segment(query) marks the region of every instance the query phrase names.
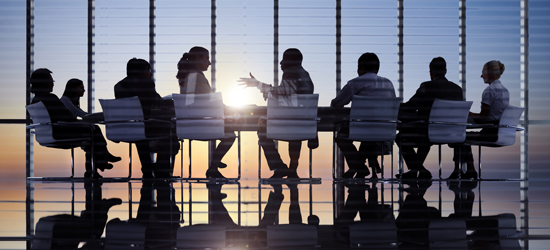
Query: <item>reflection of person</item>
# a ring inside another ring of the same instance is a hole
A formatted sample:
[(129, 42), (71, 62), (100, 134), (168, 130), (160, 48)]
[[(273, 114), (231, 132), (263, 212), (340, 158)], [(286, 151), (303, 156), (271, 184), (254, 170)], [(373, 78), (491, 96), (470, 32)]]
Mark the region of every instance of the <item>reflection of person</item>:
[(432, 184), (431, 180), (423, 180), (409, 183), (409, 187), (404, 190), (408, 193), (400, 209), (399, 215), (396, 219), (396, 225), (398, 229), (398, 237), (402, 242), (399, 249), (429, 249), (429, 227), (430, 221), (441, 217), (439, 210), (433, 207), (429, 207), (427, 202), (424, 196), (427, 190)]
[[(497, 125), (501, 117), (503, 112), (509, 104), (509, 91), (504, 87), (499, 79), (506, 67), (499, 61), (492, 60), (486, 63), (483, 67), (481, 77), (485, 83), (489, 85), (482, 93), (481, 108), (481, 113), (474, 113), (470, 112), (469, 117), (474, 122), (480, 124), (484, 123)], [(462, 174), (461, 178), (468, 179), (477, 179), (477, 173), (474, 167), (474, 161), (471, 149), (471, 146), (456, 146), (454, 149), (454, 156), (455, 168), (453, 172), (448, 178), (453, 179), (459, 178), (460, 169), (459, 162), (466, 163), (467, 167), (466, 173)], [(497, 140), (498, 130), (494, 128), (485, 128), (478, 132), (468, 132), (466, 139), (476, 141), (491, 141), (493, 142)]]
[(80, 99), (84, 94), (85, 91), (83, 82), (79, 79), (74, 78), (69, 80), (66, 84), (64, 92), (60, 99), (68, 110), (72, 113), (74, 117), (83, 117), (89, 114), (80, 108)]
[[(331, 107), (342, 107), (351, 102), (354, 95), (365, 96), (390, 97), (395, 97), (395, 92), (392, 82), (388, 79), (377, 75), (379, 70), (380, 62), (375, 53), (364, 53), (358, 60), (358, 65), (357, 72), (359, 76), (349, 81), (331, 102)], [(377, 160), (378, 154), (378, 149), (383, 147), (384, 143), (368, 142), (362, 142), (358, 152), (353, 143), (353, 141), (344, 139), (341, 135), (349, 134), (349, 127), (347, 125), (339, 131), (339, 137), (336, 141), (340, 149), (342, 150), (350, 168), (343, 176), (345, 178), (359, 178), (363, 178), (369, 174), (369, 171), (364, 164), (367, 158), (368, 164), (372, 171), (372, 177), (376, 178), (381, 169)]]
[(221, 192), (223, 184), (206, 184), (209, 191), (210, 196), (210, 204), (211, 204), (209, 212), (210, 216), (209, 224), (221, 225), (228, 226), (234, 226), (236, 225), (233, 220), (230, 216), (228, 211), (222, 201), (227, 195)]
[[(177, 76), (180, 86), (180, 94), (201, 94), (212, 93), (213, 91), (208, 81), (202, 71), (206, 71), (211, 64), (209, 60), (209, 54), (208, 50), (202, 47), (192, 47), (189, 52), (184, 53), (178, 64), (178, 72)], [(221, 139), (213, 153), (209, 168), (206, 173), (207, 178), (225, 178), (218, 170), (219, 167), (223, 168), (227, 165), (221, 162), (222, 159), (234, 143), (236, 137), (234, 133), (234, 129), (230, 126), (226, 126), (225, 132), (233, 135), (227, 138)], [(229, 120), (225, 120), (226, 124), (230, 121)]]
[[(138, 141), (136, 144), (142, 167), (143, 178), (167, 178), (171, 177), (173, 169), (172, 162), (179, 149), (179, 145), (176, 133), (172, 130), (172, 138), (169, 138), (172, 128), (171, 124), (158, 122), (147, 122), (145, 128), (146, 137), (166, 137), (166, 139), (159, 140), (156, 147), (158, 152), (156, 163), (152, 164), (151, 153), (156, 152), (150, 145), (150, 141)], [(142, 106), (145, 119), (152, 118), (157, 118), (150, 113), (152, 109), (172, 109), (173, 114), (173, 104), (169, 101), (164, 101), (156, 91), (154, 82), (151, 78), (152, 76), (150, 64), (146, 60), (133, 58), (128, 61), (127, 66), (127, 77), (117, 83), (114, 88), (115, 98), (117, 99), (138, 96)], [(172, 150), (170, 153), (170, 146)]]
[[(276, 224), (280, 208), (284, 199), (284, 195), (282, 193), (282, 188), (281, 184), (271, 184), (274, 190), (270, 192), (264, 211), (264, 215), (261, 220), (259, 224), (261, 226), (270, 225), (274, 225)], [(299, 192), (297, 184), (287, 184), (290, 190), (289, 222), (289, 224), (302, 224), (302, 219), (301, 212), (299, 204)], [(310, 219), (308, 217), (308, 222)]]
[[(105, 199), (102, 198), (102, 191), (101, 187), (102, 183), (98, 182), (85, 181), (84, 186), (86, 194), (85, 205), (85, 209), (81, 212), (80, 216), (76, 216), (68, 214), (60, 214), (41, 218), (36, 225), (35, 239), (33, 241), (33, 249), (98, 249), (101, 245), (100, 239), (105, 227), (108, 216), (108, 212), (111, 207), (122, 203), (121, 199), (117, 198)], [(77, 248), (81, 242), (85, 242), (84, 246)]]
[[(96, 169), (103, 171), (106, 169), (112, 169), (114, 166), (107, 162), (115, 162), (120, 160), (120, 157), (116, 157), (110, 154), (107, 148), (107, 144), (100, 129), (97, 125), (77, 124), (70, 125), (71, 122), (79, 122), (65, 106), (56, 95), (52, 93), (54, 85), (54, 81), (51, 75), (51, 71), (45, 68), (41, 68), (34, 71), (30, 76), (31, 92), (35, 95), (31, 102), (32, 103), (42, 102), (48, 111), (52, 123), (63, 122), (69, 123), (65, 125), (53, 126), (53, 137), (56, 139), (68, 139), (86, 137), (93, 138), (94, 145), (86, 145), (83, 148), (86, 153), (86, 168), (85, 177), (88, 178), (92, 177), (92, 146), (94, 150), (93, 158), (96, 165)], [(102, 177), (96, 172), (94, 177)]]
[[(308, 72), (301, 66), (303, 58), (302, 54), (298, 49), (290, 48), (283, 53), (283, 58), (280, 63), (283, 74), (281, 84), (275, 87), (257, 80), (250, 73), (250, 78), (240, 78), (241, 85), (248, 87), (257, 87), (264, 95), (265, 100), (269, 94), (281, 100), (287, 100), (293, 94), (313, 94), (314, 88), (313, 83)], [(289, 145), (290, 165), (288, 166), (282, 161), (274, 142), (272, 139), (267, 139), (265, 135), (265, 124), (261, 124), (258, 133), (260, 144), (262, 147), (270, 169), (275, 172), (271, 178), (282, 178), (286, 176), (289, 178), (299, 178), (296, 172), (298, 165), (302, 143), (301, 141), (289, 141)]]
[[(428, 129), (426, 125), (407, 125), (406, 122), (422, 120), (428, 121), (431, 107), (435, 99), (454, 100), (463, 101), (463, 93), (461, 88), (453, 82), (448, 81), (445, 77), (447, 71), (445, 59), (438, 57), (430, 61), (430, 75), (431, 81), (423, 82), (408, 102), (401, 104), (399, 112), (399, 120), (404, 122), (396, 139), (398, 145), (409, 170), (408, 172), (396, 175), (397, 178), (401, 178), (412, 179), (416, 178), (431, 179), (432, 175), (424, 166), (423, 164), (430, 150), (431, 144), (428, 138)], [(414, 147), (417, 147), (417, 152), (414, 151)]]

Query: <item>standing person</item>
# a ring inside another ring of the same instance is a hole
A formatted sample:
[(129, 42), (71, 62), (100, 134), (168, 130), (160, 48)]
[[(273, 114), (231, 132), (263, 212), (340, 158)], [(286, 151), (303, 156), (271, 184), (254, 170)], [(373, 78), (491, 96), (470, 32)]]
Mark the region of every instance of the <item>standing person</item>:
[[(135, 142), (142, 167), (143, 178), (171, 178), (173, 170), (173, 160), (179, 149), (179, 144), (175, 132), (170, 124), (158, 122), (158, 123), (149, 122), (145, 124), (145, 132), (147, 137), (164, 137), (166, 138), (156, 141), (156, 150), (151, 147), (148, 140)], [(141, 103), (145, 119), (153, 118), (164, 119), (166, 118), (150, 113), (152, 109), (161, 109), (170, 110), (173, 114), (173, 104), (169, 101), (165, 100), (156, 92), (155, 83), (152, 79), (152, 74), (150, 64), (143, 59), (131, 58), (127, 64), (127, 77), (117, 83), (114, 87), (115, 99), (137, 96)], [(158, 152), (156, 163), (152, 164), (151, 153)], [(173, 135), (170, 139), (170, 133)], [(171, 113), (170, 117), (174, 117)]]
[[(262, 92), (265, 100), (270, 93), (275, 97), (281, 100), (289, 99), (291, 94), (313, 94), (314, 86), (308, 72), (302, 67), (303, 55), (297, 48), (289, 48), (283, 54), (283, 58), (280, 63), (281, 69), (283, 73), (282, 79), (280, 85), (275, 87), (271, 85), (256, 80), (251, 73), (249, 78), (240, 78), (241, 85), (248, 87), (256, 87)], [(273, 140), (266, 138), (265, 131), (265, 124), (260, 124), (260, 128), (258, 132), (258, 136), (270, 169), (275, 172), (271, 178), (282, 178), (286, 176), (289, 178), (299, 178), (296, 172), (298, 165), (302, 143), (301, 141), (289, 141), (289, 147), (290, 163), (289, 167), (283, 163)]]
[(89, 113), (83, 111), (80, 107), (80, 98), (84, 96), (85, 91), (83, 82), (79, 79), (74, 78), (69, 80), (66, 84), (65, 89), (61, 98), (60, 99), (68, 110), (72, 113), (74, 117), (78, 117), (82, 118)]
[[(504, 111), (509, 104), (509, 91), (505, 88), (499, 80), (506, 67), (499, 61), (493, 60), (484, 64), (482, 71), (481, 77), (484, 83), (489, 84), (482, 93), (481, 108), (481, 113), (474, 113), (470, 112), (469, 117), (474, 122), (480, 124), (493, 124), (498, 125), (500, 119)], [(468, 179), (477, 179), (477, 173), (473, 165), (474, 161), (470, 145), (466, 146), (456, 146), (454, 149), (454, 155), (453, 160), (455, 163), (455, 169), (448, 179), (455, 179), (459, 178), (460, 168), (459, 160), (467, 165), (467, 169), (466, 173), (462, 174), (461, 178)], [(498, 138), (498, 129), (492, 128), (485, 128), (478, 132), (468, 132), (466, 136), (467, 140), (495, 142)]]
[[(406, 122), (415, 121), (428, 121), (431, 108), (435, 99), (451, 100), (455, 100), (459, 101), (463, 100), (463, 93), (461, 88), (453, 82), (448, 81), (445, 77), (447, 71), (445, 60), (441, 57), (436, 57), (429, 63), (431, 81), (423, 82), (408, 102), (401, 104), (399, 112), (399, 120), (404, 122), (396, 139), (408, 168), (408, 172), (396, 175), (397, 178), (412, 179), (420, 178), (421, 179), (431, 179), (432, 175), (424, 166), (423, 164), (430, 150), (431, 144), (428, 138), (428, 127), (425, 125), (407, 125)], [(416, 153), (413, 147), (417, 147)]]
[[(94, 145), (86, 145), (83, 148), (86, 153), (86, 171), (84, 175), (85, 179), (93, 177), (102, 178), (97, 172), (97, 168), (103, 171), (106, 169), (112, 169), (113, 165), (107, 162), (115, 162), (120, 160), (120, 157), (116, 157), (110, 154), (107, 148), (107, 143), (100, 129), (97, 125), (89, 125), (71, 124), (71, 122), (79, 122), (76, 118), (65, 106), (56, 95), (52, 93), (54, 85), (54, 81), (51, 75), (53, 72), (45, 68), (41, 68), (36, 70), (31, 74), (30, 79), (31, 87), (30, 92), (35, 95), (31, 102), (32, 103), (42, 102), (45, 106), (49, 114), (52, 123), (66, 122), (66, 125), (60, 125), (52, 126), (54, 139), (68, 139), (86, 137), (93, 138)], [(96, 172), (92, 173), (92, 146), (94, 150), (93, 158), (96, 165)]]
[[(380, 61), (376, 54), (372, 53), (364, 53), (358, 60), (358, 64), (357, 69), (358, 77), (351, 79), (331, 102), (331, 107), (342, 107), (351, 102), (354, 95), (365, 96), (371, 96), (395, 98), (395, 91), (392, 83), (389, 79), (377, 75), (380, 65)], [(377, 175), (381, 170), (377, 160), (378, 154), (378, 148), (382, 148), (385, 143), (367, 142), (361, 142), (359, 152), (353, 144), (353, 141), (345, 139), (349, 133), (349, 124), (342, 128), (337, 134), (344, 135), (336, 139), (338, 146), (342, 150), (350, 168), (343, 176), (345, 178), (364, 178), (370, 174), (369, 170), (365, 165), (365, 159), (368, 159), (368, 164), (372, 171), (372, 177), (377, 179)]]
[[(177, 76), (180, 87), (180, 94), (200, 94), (213, 93), (213, 91), (203, 72), (207, 70), (211, 63), (209, 59), (209, 51), (205, 48), (196, 46), (190, 49), (189, 52), (184, 53), (178, 64), (178, 71)], [(222, 159), (232, 146), (236, 137), (233, 127), (230, 124), (228, 127), (229, 120), (225, 120), (225, 133), (231, 133), (234, 135), (227, 138), (221, 139), (213, 153), (209, 167), (206, 173), (206, 178), (226, 178), (219, 172), (218, 168), (225, 168), (227, 165), (221, 162)], [(227, 109), (225, 113), (229, 112)]]

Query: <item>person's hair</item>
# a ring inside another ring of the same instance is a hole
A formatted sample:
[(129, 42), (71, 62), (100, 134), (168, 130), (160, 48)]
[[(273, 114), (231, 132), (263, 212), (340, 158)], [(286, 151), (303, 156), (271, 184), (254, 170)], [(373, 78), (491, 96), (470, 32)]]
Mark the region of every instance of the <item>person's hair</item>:
[(198, 70), (198, 67), (196, 62), (198, 57), (201, 56), (208, 55), (209, 51), (203, 47), (195, 46), (188, 51), (190, 52), (185, 52), (182, 56), (177, 65), (178, 69), (178, 74), (177, 72), (176, 78), (180, 79), (184, 79), (189, 73), (194, 72)]
[(50, 92), (49, 86), (53, 80), (52, 79), (51, 75), (52, 73), (53, 72), (46, 68), (39, 68), (32, 72), (29, 80), (31, 84), (30, 92), (34, 93), (45, 92)]
[(431, 75), (440, 76), (445, 75), (447, 70), (446, 67), (446, 62), (444, 58), (440, 57), (435, 57), (437, 58), (433, 58), (429, 65)]
[(150, 72), (151, 68), (150, 64), (145, 60), (143, 59), (139, 59), (134, 57), (128, 61), (126, 70), (127, 72), (127, 76), (135, 76), (140, 75), (147, 72)]
[(301, 64), (303, 60), (303, 56), (299, 49), (293, 48), (288, 48), (283, 54), (283, 60), (290, 63), (288, 64), (291, 65), (299, 65)]
[(487, 71), (487, 73), (497, 75), (495, 76), (500, 77), (504, 71), (505, 70), (505, 66), (501, 62), (496, 60), (491, 60), (493, 61), (490, 61), (485, 64)]
[(375, 53), (368, 52), (363, 54), (362, 54), (358, 60), (358, 66), (360, 67), (367, 72), (375, 73), (377, 74), (379, 70), (380, 64), (380, 63), (379, 59)]
[(80, 96), (77, 95), (78, 89), (80, 86), (84, 84), (82, 80), (74, 78), (71, 78), (66, 84), (65, 89), (63, 93), (63, 96), (67, 96), (75, 106), (79, 107), (80, 105)]

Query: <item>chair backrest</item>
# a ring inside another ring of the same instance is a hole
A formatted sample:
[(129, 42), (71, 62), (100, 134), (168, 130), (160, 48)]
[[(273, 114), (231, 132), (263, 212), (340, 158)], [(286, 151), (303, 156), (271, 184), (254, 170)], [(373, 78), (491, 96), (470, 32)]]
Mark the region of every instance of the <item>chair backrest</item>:
[(439, 250), (448, 249), (459, 249), (468, 250), (468, 241), (466, 233), (466, 223), (463, 219), (453, 218), (443, 218), (430, 221), (429, 228), (429, 233), (430, 249), (435, 249)]
[(28, 105), (27, 104), (26, 108), (30, 115), (33, 123), (38, 124), (43, 124), (38, 126), (34, 127), (36, 141), (40, 144), (44, 144), (53, 143), (57, 141), (53, 138), (53, 128), (51, 122), (50, 116), (45, 106), (42, 102), (32, 104)]
[(495, 144), (499, 146), (505, 146), (514, 145), (516, 138), (516, 128), (519, 122), (519, 120), (525, 108), (523, 108), (510, 105), (504, 110), (499, 123), (498, 138)]
[(218, 93), (194, 94), (173, 94), (172, 96), (174, 103), (176, 119), (176, 126), (178, 138), (182, 139), (207, 140), (220, 139), (225, 137), (224, 126), (224, 107), (221, 93), (217, 92)]
[(290, 96), (287, 98), (278, 98), (271, 95), (268, 97), (266, 137), (270, 139), (285, 140), (305, 140), (317, 138), (317, 126), (318, 94), (295, 94)]
[(458, 101), (435, 99), (432, 106), (429, 119), (428, 132), (430, 142), (435, 143), (463, 143), (466, 137), (466, 127), (469, 111), (473, 101)]
[(145, 125), (143, 112), (139, 98), (137, 96), (133, 97), (118, 99), (101, 99), (99, 100), (103, 110), (105, 120), (106, 132), (106, 136), (109, 140), (130, 142), (148, 139), (146, 138), (145, 131)]
[(313, 225), (301, 224), (285, 224), (281, 225), (267, 225), (267, 244), (268, 248), (285, 249), (297, 249), (314, 248), (318, 243), (318, 237), (317, 226)]
[(519, 242), (518, 236), (518, 232), (516, 226), (516, 218), (514, 214), (506, 213), (497, 215), (498, 227), (498, 232), (499, 242), (502, 249), (513, 250), (517, 250), (521, 249)]
[(356, 223), (349, 225), (350, 239), (350, 243), (352, 247), (357, 247), (371, 249), (398, 249), (397, 227), (394, 222), (376, 221), (368, 221)]
[(350, 113), (349, 138), (350, 140), (363, 141), (390, 141), (395, 139), (397, 124), (397, 119), (399, 108), (402, 98), (375, 97), (359, 96), (353, 96)]
[(179, 249), (222, 249), (226, 247), (226, 226), (209, 224), (197, 224), (199, 225), (194, 225), (182, 227), (177, 230), (177, 240), (176, 247)]

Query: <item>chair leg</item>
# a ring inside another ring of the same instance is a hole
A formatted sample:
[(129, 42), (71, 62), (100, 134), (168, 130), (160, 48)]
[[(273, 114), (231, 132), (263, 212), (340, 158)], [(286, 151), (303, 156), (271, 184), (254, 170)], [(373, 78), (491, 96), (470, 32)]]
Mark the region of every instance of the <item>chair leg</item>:
[(238, 133), (238, 137), (237, 139), (238, 145), (238, 180), (240, 180), (241, 176), (241, 132), (239, 129)]
[(129, 143), (129, 158), (128, 163), (129, 161), (129, 167), (128, 178), (131, 178), (132, 174), (132, 143)]
[[(70, 178), (73, 178), (74, 176), (74, 149), (71, 145), (71, 174)], [(90, 164), (92, 164), (91, 162)]]
[(312, 150), (313, 149), (309, 148), (309, 178), (312, 179)]
[(260, 141), (258, 141), (258, 179), (261, 179), (261, 148)]
[(192, 156), (191, 141), (193, 140), (187, 140), (189, 141), (188, 144), (189, 144), (188, 151), (189, 155), (188, 166), (188, 174), (189, 172), (188, 178), (191, 178), (192, 174), (191, 172), (192, 160)]
[(438, 144), (438, 155), (439, 171), (439, 179), (441, 179), (442, 173), (442, 159), (441, 152), (442, 154), (441, 149), (441, 144)]
[(478, 171), (479, 169), (478, 173), (479, 171), (478, 175), (478, 179), (481, 180), (481, 145), (479, 145), (478, 148)]
[(183, 179), (184, 174), (183, 171), (183, 140), (180, 140), (180, 175)]

